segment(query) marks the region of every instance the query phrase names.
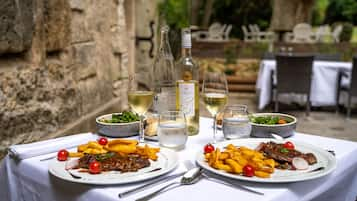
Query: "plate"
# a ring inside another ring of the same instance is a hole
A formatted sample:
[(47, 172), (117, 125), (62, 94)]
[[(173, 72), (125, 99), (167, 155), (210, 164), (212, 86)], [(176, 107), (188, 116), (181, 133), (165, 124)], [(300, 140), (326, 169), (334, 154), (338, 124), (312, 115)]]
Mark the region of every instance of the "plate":
[[(313, 153), (317, 159), (317, 163), (309, 166), (308, 170), (283, 170), (275, 169), (275, 171), (270, 178), (249, 177), (228, 173), (222, 170), (218, 170), (213, 168), (209, 166), (207, 162), (205, 161), (203, 152), (201, 151), (197, 153), (196, 160), (197, 164), (203, 168), (213, 173), (226, 177), (233, 179), (249, 181), (253, 182), (270, 183), (282, 183), (304, 181), (318, 178), (327, 175), (333, 171), (336, 167), (336, 159), (333, 155), (321, 148), (302, 142), (289, 139), (289, 141), (293, 142), (297, 150), (298, 150), (304, 153)], [(281, 143), (281, 141), (271, 139), (267, 138), (263, 138), (255, 139), (250, 138), (246, 139), (241, 139), (226, 141), (216, 144), (215, 146), (220, 148), (221, 150), (230, 143), (236, 146), (245, 146), (249, 148), (255, 149), (261, 142), (273, 141), (277, 143)], [(324, 167), (323, 170), (313, 172), (309, 172), (309, 171), (320, 167)]]
[[(61, 179), (66, 180), (71, 182), (89, 184), (101, 185), (120, 184), (124, 184), (136, 182), (145, 180), (157, 177), (167, 173), (173, 170), (178, 164), (178, 157), (177, 153), (171, 150), (163, 148), (160, 148), (160, 152), (158, 154), (158, 160), (154, 161), (150, 160), (151, 165), (149, 167), (143, 168), (135, 172), (131, 172), (121, 173), (118, 171), (113, 171), (103, 172), (100, 174), (92, 174), (80, 172), (77, 170), (69, 170), (73, 174), (82, 178), (78, 179), (74, 179), (65, 169), (66, 162), (58, 161), (57, 159), (53, 159), (49, 164), (49, 172), (53, 175)], [(162, 168), (156, 171), (151, 171), (156, 169), (158, 168)]]

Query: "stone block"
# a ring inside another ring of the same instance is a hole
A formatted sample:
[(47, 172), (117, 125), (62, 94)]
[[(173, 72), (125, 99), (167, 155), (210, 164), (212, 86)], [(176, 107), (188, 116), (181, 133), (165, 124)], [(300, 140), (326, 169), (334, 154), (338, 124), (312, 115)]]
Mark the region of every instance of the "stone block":
[(70, 41), (70, 32), (71, 11), (69, 3), (67, 0), (44, 0), (44, 16), (45, 20), (44, 29), (45, 27), (46, 48), (47, 52), (56, 51), (60, 50), (64, 48), (69, 45)]
[(28, 49), (31, 45), (34, 29), (34, 0), (20, 0), (22, 1), (14, 0), (1, 0), (0, 7), (0, 54), (7, 53), (19, 53), (24, 51)]
[(95, 77), (97, 74), (96, 69), (88, 67), (84, 67), (82, 64), (75, 64), (76, 66), (76, 70), (74, 74), (74, 78), (76, 81), (80, 81), (85, 80), (89, 78)]
[(90, 33), (88, 26), (87, 21), (84, 14), (82, 13), (77, 12), (73, 12), (72, 14), (71, 27), (71, 43), (80, 43), (84, 42), (93, 41), (93, 35), (91, 31)]
[(90, 67), (96, 68), (96, 61), (95, 59), (97, 55), (96, 52), (96, 43), (92, 42), (90, 43), (83, 43), (77, 44), (73, 46), (74, 48), (73, 57), (74, 55), (74, 63), (79, 64), (83, 64), (83, 65), (85, 68)]
[(86, 7), (87, 7), (89, 2), (86, 0), (71, 0), (69, 1), (71, 9), (73, 10), (80, 11), (84, 11)]

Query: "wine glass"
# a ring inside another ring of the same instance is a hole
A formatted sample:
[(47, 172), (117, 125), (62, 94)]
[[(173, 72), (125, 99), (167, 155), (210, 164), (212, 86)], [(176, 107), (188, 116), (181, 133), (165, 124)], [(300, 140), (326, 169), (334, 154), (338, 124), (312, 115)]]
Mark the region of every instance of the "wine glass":
[(139, 142), (144, 142), (144, 130), (143, 121), (145, 117), (145, 114), (151, 106), (153, 101), (154, 93), (151, 86), (148, 86), (141, 89), (138, 89), (136, 85), (132, 82), (129, 82), (128, 97), (128, 103), (132, 110), (140, 116), (140, 123), (139, 138)]
[(206, 72), (204, 75), (202, 90), (204, 101), (206, 107), (213, 117), (213, 143), (217, 143), (216, 136), (216, 132), (217, 128), (216, 121), (217, 121), (216, 117), (219, 111), (221, 111), (225, 106), (227, 102), (228, 96), (228, 90), (226, 77), (223, 73), (213, 72)]

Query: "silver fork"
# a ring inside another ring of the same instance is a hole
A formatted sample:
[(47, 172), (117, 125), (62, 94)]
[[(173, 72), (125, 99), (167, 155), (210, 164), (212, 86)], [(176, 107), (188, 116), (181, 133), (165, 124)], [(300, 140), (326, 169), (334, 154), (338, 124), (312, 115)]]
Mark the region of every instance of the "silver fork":
[(169, 187), (173, 186), (171, 189), (184, 185), (190, 185), (194, 184), (199, 181), (200, 177), (201, 177), (200, 170), (199, 168), (193, 168), (185, 173), (179, 182), (174, 182), (170, 183), (151, 193), (147, 195), (136, 200), (137, 201), (146, 201), (151, 199), (161, 193), (166, 189)]

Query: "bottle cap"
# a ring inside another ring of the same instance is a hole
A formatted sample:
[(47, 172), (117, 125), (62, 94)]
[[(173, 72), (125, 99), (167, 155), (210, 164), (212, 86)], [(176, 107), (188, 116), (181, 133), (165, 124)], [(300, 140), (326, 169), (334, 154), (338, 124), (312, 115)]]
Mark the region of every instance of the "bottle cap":
[(191, 40), (191, 33), (190, 28), (185, 28), (183, 29), (182, 30), (182, 47), (185, 48), (190, 48), (192, 47)]

